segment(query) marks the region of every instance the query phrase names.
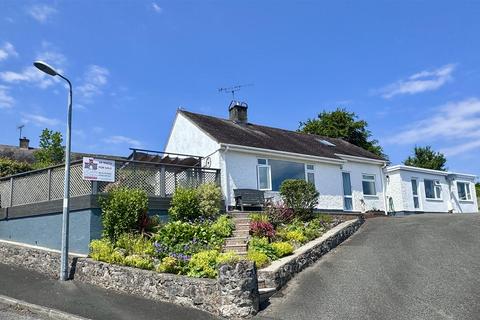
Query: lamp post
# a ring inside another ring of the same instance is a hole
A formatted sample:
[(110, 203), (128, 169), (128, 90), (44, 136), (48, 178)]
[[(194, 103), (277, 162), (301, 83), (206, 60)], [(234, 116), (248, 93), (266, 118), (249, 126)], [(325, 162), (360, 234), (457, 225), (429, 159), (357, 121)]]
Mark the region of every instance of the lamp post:
[(61, 261), (60, 280), (65, 281), (69, 279), (68, 268), (68, 247), (69, 225), (70, 178), (71, 142), (71, 133), (72, 111), (72, 85), (69, 79), (68, 79), (59, 73), (52, 67), (46, 63), (41, 61), (36, 61), (32, 64), (40, 70), (45, 73), (52, 76), (58, 76), (66, 81), (69, 85), (68, 108), (67, 122), (66, 141), (65, 169), (64, 182), (63, 212), (62, 215), (62, 230), (61, 253)]

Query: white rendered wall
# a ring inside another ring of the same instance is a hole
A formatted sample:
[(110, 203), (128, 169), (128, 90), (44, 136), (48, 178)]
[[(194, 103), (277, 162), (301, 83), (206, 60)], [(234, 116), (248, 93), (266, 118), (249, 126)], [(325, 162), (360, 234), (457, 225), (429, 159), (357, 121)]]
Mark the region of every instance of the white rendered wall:
[(165, 150), (167, 152), (185, 154), (204, 157), (214, 153), (210, 156), (211, 160), (211, 168), (220, 168), (220, 161), (219, 152), (215, 152), (220, 148), (219, 144), (200, 129), (183, 115), (181, 113), (177, 113)]
[[(454, 212), (463, 213), (469, 213), (478, 212), (478, 205), (474, 179), (470, 177), (463, 177), (459, 176), (454, 180), (452, 181), (451, 186), (451, 197), (453, 205)], [(459, 200), (457, 186), (457, 182), (465, 182), (470, 184), (470, 191), (472, 196), (472, 200)]]
[[(363, 211), (361, 200), (363, 199), (365, 203), (365, 210), (375, 210), (373, 209), (384, 211), (385, 209), (384, 200), (383, 183), (382, 166), (378, 164), (370, 164), (350, 161), (343, 165), (343, 172), (349, 172), (352, 186), (353, 204), (353, 211)], [(369, 174), (375, 176), (376, 195), (372, 196), (366, 195), (363, 194), (362, 177), (363, 174)]]
[[(387, 173), (388, 177), (386, 180), (386, 193), (387, 197), (392, 199), (393, 203), (393, 211), (396, 212), (401, 211), (405, 211), (404, 198), (406, 198), (405, 194), (406, 190), (405, 191), (405, 186), (402, 182), (402, 178), (399, 171), (395, 171), (397, 172)], [(390, 212), (391, 210), (389, 202), (387, 202), (387, 207)], [(413, 204), (413, 198), (412, 200), (412, 206)]]

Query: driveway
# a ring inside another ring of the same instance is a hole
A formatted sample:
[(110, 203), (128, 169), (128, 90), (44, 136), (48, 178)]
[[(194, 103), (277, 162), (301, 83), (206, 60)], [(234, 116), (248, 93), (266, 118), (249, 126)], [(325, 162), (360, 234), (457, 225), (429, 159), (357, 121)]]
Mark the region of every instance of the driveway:
[(260, 313), (258, 319), (377, 319), (381, 320), (406, 319), (463, 319), (480, 319), (480, 214), (460, 215), (446, 215), (416, 215), (404, 217), (379, 218), (369, 219), (358, 232), (311, 267), (305, 270), (292, 280), (286, 288), (270, 299), (270, 305)]

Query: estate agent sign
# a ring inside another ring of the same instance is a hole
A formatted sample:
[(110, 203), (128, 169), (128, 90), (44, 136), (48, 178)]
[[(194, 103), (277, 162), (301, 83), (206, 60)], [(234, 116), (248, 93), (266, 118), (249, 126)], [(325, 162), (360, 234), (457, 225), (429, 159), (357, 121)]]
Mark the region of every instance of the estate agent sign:
[(115, 161), (111, 160), (98, 159), (86, 157), (83, 157), (83, 180), (96, 181), (115, 182)]

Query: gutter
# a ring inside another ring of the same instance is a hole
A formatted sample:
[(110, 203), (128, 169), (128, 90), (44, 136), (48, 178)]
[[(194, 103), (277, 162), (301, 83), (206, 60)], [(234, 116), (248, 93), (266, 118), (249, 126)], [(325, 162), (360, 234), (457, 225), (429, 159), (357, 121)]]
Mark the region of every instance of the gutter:
[(347, 161), (342, 159), (338, 159), (323, 157), (309, 155), (290, 152), (276, 150), (244, 146), (231, 144), (227, 144), (221, 143), (220, 146), (224, 148), (228, 148), (229, 150), (252, 154), (270, 156), (275, 155), (280, 156), (286, 158), (294, 159), (303, 161), (308, 160), (316, 162), (320, 162), (339, 165), (345, 164)]

